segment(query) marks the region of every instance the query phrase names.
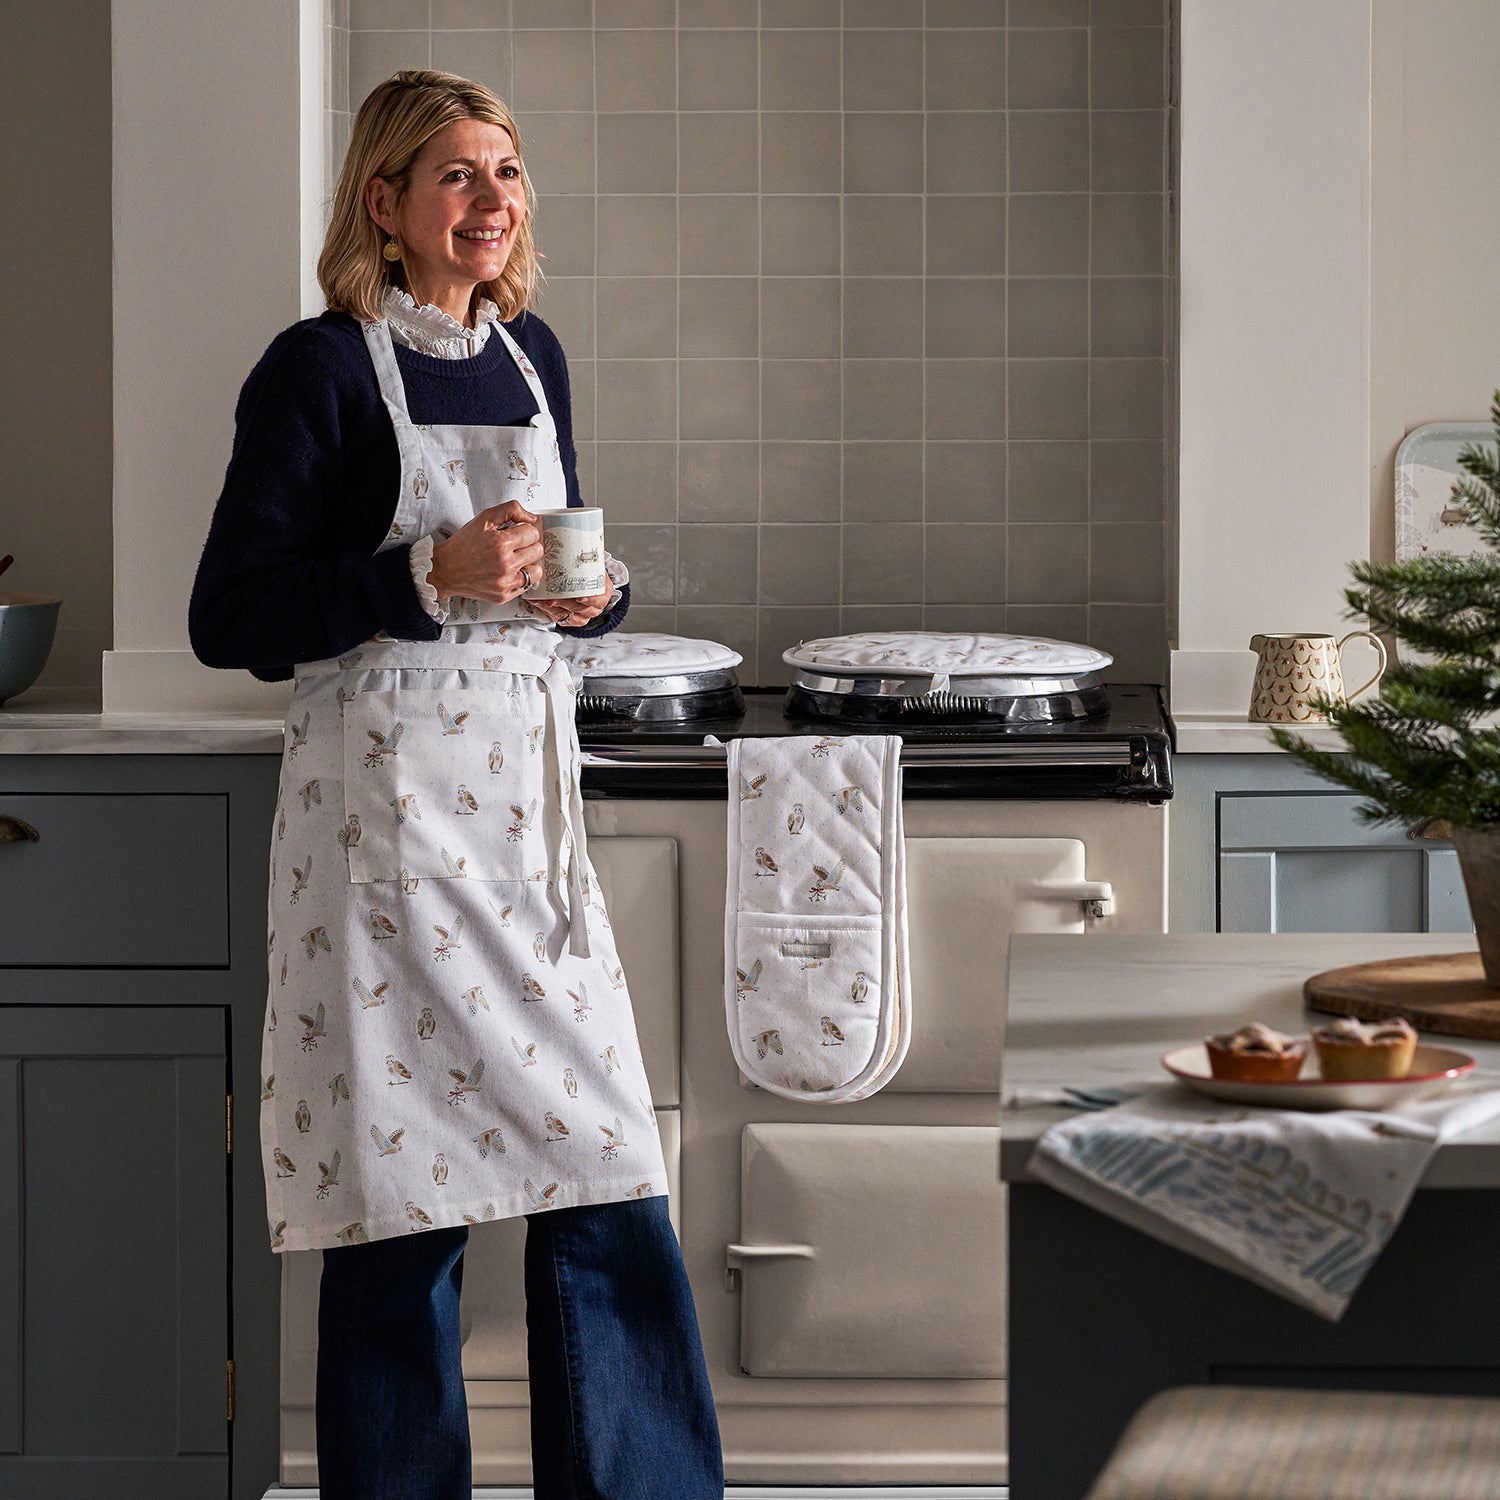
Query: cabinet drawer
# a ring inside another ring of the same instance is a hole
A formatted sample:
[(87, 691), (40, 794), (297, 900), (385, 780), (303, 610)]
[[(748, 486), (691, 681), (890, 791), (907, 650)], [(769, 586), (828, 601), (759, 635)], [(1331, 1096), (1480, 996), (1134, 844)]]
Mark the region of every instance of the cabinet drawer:
[(24, 820), (38, 831), (39, 840), (0, 843), (0, 967), (217, 967), (229, 964), (227, 798), (221, 794), (0, 794), (0, 814)]

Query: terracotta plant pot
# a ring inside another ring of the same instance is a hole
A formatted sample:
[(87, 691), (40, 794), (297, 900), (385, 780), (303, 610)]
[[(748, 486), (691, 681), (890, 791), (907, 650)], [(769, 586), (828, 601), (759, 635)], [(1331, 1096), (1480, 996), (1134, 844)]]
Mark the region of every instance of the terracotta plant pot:
[(1500, 990), (1500, 824), (1453, 829), (1451, 835), (1461, 866), (1485, 974), (1486, 985)]

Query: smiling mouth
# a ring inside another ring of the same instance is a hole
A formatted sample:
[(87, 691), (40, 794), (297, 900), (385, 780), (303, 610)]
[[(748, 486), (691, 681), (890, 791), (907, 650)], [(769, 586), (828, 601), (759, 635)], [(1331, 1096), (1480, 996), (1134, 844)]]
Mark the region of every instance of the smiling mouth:
[(502, 230), (488, 230), (486, 231), (454, 231), (454, 237), (473, 243), (493, 244), (498, 243), (505, 237), (506, 231)]

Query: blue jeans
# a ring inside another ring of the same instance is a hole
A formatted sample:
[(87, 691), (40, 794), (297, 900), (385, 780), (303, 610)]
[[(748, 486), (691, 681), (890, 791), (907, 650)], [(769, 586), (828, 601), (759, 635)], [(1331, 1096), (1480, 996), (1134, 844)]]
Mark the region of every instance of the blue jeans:
[[(664, 1194), (646, 1198), (527, 1214), (525, 1279), (534, 1500), (723, 1500), (724, 1480), (718, 1425), (692, 1296)], [(468, 1419), (461, 1369), (459, 1307), (467, 1224), (325, 1250), (318, 1317), (316, 1424), (320, 1500), (471, 1500), (472, 1478)]]

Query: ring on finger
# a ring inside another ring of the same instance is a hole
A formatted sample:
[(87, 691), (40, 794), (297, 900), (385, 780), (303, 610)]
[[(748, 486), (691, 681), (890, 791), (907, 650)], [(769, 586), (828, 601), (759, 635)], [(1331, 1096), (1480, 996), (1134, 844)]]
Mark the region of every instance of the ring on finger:
[(527, 568), (522, 566), (519, 570), (522, 581), (523, 590), (529, 590), (532, 586), (532, 579)]

